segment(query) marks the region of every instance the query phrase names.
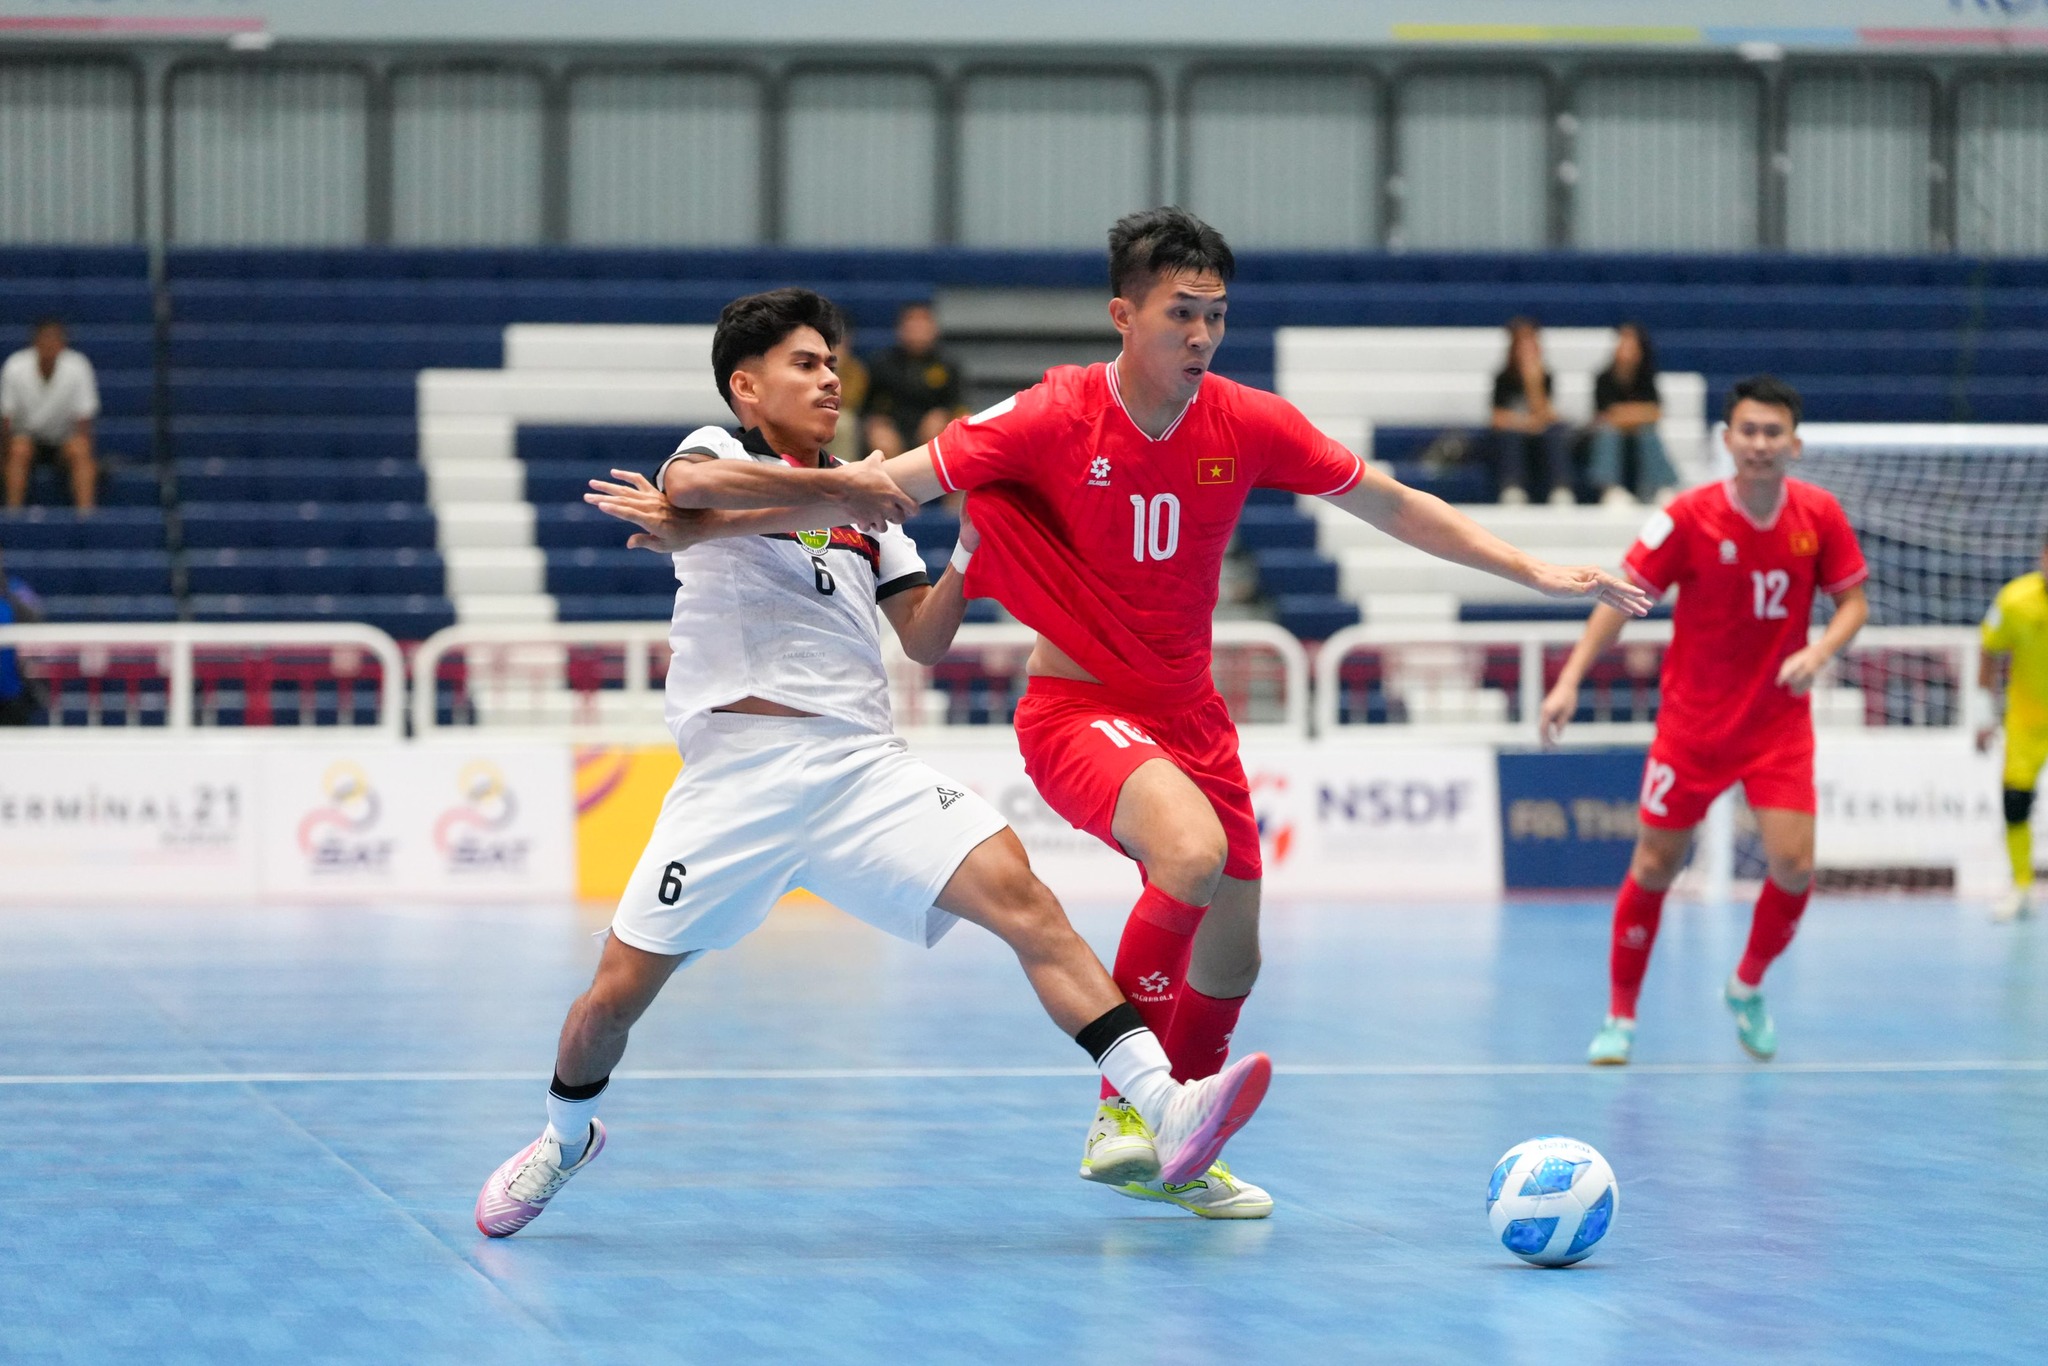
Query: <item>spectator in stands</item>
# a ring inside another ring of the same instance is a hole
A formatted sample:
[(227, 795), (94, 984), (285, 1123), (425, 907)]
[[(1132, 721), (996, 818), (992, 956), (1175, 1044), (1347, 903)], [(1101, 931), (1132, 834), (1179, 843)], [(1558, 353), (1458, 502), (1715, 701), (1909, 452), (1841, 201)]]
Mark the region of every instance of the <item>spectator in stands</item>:
[(1544, 482), (1551, 504), (1574, 503), (1571, 429), (1559, 420), (1552, 403), (1552, 377), (1544, 364), (1539, 325), (1534, 318), (1516, 317), (1507, 324), (1509, 342), (1506, 364), (1494, 380), (1489, 445), (1501, 503), (1528, 503), (1533, 475)]
[(897, 344), (874, 358), (869, 365), (869, 386), (864, 414), (866, 445), (890, 457), (916, 446), (929, 443), (955, 417), (961, 415), (962, 384), (958, 367), (938, 348), (939, 328), (934, 310), (928, 303), (911, 303), (900, 309), (896, 327)]
[(32, 466), (39, 458), (67, 467), (74, 501), (80, 511), (91, 511), (96, 505), (98, 472), (93, 449), (93, 424), (100, 407), (95, 375), (90, 360), (68, 346), (62, 321), (50, 316), (35, 323), (30, 346), (13, 353), (0, 368), (0, 439), (5, 442), (5, 502), (10, 509), (24, 505)]
[[(38, 700), (28, 680), (21, 674), (16, 650), (0, 647), (0, 725), (20, 726), (30, 724), (37, 709)], [(0, 624), (37, 622), (42, 619), (41, 604), (26, 582), (8, 574), (0, 560)]]
[[(1591, 431), (1587, 478), (1603, 502), (1611, 505), (1631, 505), (1639, 500), (1665, 502), (1675, 495), (1678, 478), (1664, 450), (1656, 427), (1662, 412), (1652, 343), (1640, 324), (1628, 321), (1618, 328), (1615, 351), (1608, 367), (1597, 376), (1594, 392), (1595, 421)], [(1624, 456), (1634, 455), (1633, 480), (1625, 478)]]

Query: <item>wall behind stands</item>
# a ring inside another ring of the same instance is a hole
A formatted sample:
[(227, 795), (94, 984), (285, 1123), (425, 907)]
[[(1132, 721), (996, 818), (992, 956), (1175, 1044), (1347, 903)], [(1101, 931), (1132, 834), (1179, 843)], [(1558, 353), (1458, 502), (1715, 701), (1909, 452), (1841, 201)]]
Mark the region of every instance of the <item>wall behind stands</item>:
[(899, 50), (887, 58), (709, 47), (414, 49), (292, 42), (249, 53), (176, 45), (0, 48), (0, 242), (214, 245), (491, 244), (1094, 247), (1116, 213), (1166, 199), (1190, 204), (1246, 247), (1738, 251), (2048, 253), (2048, 57), (1745, 49), (1360, 48), (1306, 55), (1141, 54), (1120, 46), (1099, 60), (1067, 49)]

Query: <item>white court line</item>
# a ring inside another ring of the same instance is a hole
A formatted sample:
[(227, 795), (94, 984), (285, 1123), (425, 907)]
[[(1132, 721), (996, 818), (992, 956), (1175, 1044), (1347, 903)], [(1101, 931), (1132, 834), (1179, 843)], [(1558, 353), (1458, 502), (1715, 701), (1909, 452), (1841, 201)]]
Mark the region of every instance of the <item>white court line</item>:
[[(1593, 1068), (1583, 1063), (1467, 1064), (1279, 1064), (1277, 1075), (1377, 1078), (1488, 1078), (1620, 1075), (1681, 1076), (1734, 1075), (1990, 1074), (2048, 1072), (2048, 1059), (1965, 1059), (1961, 1060), (1884, 1060), (1821, 1062), (1634, 1063), (1624, 1068)], [(387, 1072), (238, 1072), (90, 1074), (0, 1074), (0, 1086), (343, 1084), (536, 1082), (544, 1076), (535, 1072), (437, 1071)], [(1081, 1067), (991, 1067), (981, 1068), (631, 1069), (614, 1074), (621, 1081), (743, 1082), (752, 1081), (952, 1080), (1089, 1077), (1097, 1073)]]

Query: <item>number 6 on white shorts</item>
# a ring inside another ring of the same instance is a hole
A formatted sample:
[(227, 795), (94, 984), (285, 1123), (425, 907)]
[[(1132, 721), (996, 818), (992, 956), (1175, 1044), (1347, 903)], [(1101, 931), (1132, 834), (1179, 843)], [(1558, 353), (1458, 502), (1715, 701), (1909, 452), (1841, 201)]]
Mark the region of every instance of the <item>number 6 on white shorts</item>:
[(1676, 781), (1675, 768), (1651, 759), (1646, 765), (1641, 794), (1641, 805), (1644, 810), (1659, 816), (1669, 816), (1665, 800)]

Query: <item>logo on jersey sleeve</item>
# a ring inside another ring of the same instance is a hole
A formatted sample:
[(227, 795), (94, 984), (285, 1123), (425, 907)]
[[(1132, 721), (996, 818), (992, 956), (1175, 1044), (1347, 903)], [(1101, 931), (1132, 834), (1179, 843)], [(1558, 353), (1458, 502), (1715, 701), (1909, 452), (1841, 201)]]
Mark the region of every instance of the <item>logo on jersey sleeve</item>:
[(1795, 556), (1816, 556), (1819, 549), (1819, 538), (1816, 531), (1801, 528), (1792, 530), (1789, 535), (1789, 545), (1790, 553)]
[(1110, 482), (1111, 463), (1107, 457), (1098, 455), (1090, 462), (1088, 485), (1096, 487), (1108, 487)]
[(963, 798), (965, 794), (961, 791), (940, 786), (936, 790), (942, 810), (949, 810), (955, 803)]
[(1720, 541), (1719, 548), (1720, 562), (1724, 565), (1732, 565), (1738, 562), (1738, 548), (1734, 540), (1725, 538)]
[(1236, 478), (1235, 457), (1211, 457), (1196, 461), (1196, 482), (1201, 485), (1233, 484)]

